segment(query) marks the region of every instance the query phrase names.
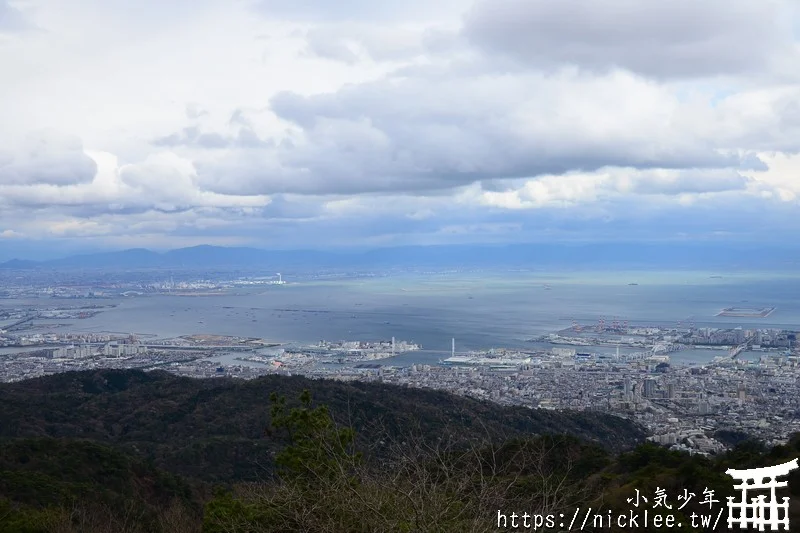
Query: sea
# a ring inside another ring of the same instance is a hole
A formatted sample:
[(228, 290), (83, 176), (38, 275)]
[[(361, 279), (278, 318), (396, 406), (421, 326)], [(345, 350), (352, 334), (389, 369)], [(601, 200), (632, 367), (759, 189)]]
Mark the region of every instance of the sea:
[[(387, 340), (393, 337), (422, 345), (423, 350), (393, 357), (392, 365), (434, 364), (451, 352), (451, 339), (455, 338), (457, 352), (494, 348), (531, 349), (530, 339), (570, 327), (575, 321), (588, 327), (603, 319), (608, 323), (626, 321), (632, 326), (692, 324), (696, 327), (800, 329), (800, 273), (770, 272), (727, 273), (698, 271), (488, 272), (431, 272), (353, 279), (289, 282), (284, 285), (250, 287), (221, 294), (190, 296), (170, 294), (122, 297), (94, 302), (116, 305), (91, 318), (75, 320), (57, 329), (78, 332), (108, 332), (162, 338), (204, 333), (259, 338), (278, 343), (310, 344), (325, 340)], [(768, 317), (720, 317), (716, 314), (726, 307), (776, 307)], [(693, 364), (709, 361), (720, 352), (708, 350), (691, 350), (670, 354), (672, 361)], [(68, 304), (61, 300), (42, 299), (36, 300), (0, 300), (1, 307), (56, 306)], [(593, 352), (614, 353), (615, 347), (590, 347)]]

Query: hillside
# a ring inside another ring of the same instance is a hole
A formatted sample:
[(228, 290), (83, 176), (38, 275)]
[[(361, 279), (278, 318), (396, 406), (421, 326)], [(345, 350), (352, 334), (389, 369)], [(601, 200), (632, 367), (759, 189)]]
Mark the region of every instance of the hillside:
[(342, 425), (352, 425), (364, 445), (401, 435), (431, 441), (449, 435), (462, 440), (499, 440), (533, 434), (569, 434), (616, 452), (639, 444), (644, 436), (640, 428), (627, 420), (607, 415), (556, 412), (503, 407), (436, 391), (367, 383), (346, 383), (297, 377), (269, 376), (250, 381), (182, 378), (163, 372), (101, 370), (56, 375), (0, 386), (0, 438), (47, 437), (91, 439), (127, 450), (173, 472), (209, 481), (257, 480), (270, 466), (266, 459), (286, 441), (268, 430), (271, 424), (269, 397), (274, 392), (294, 400), (305, 388), (312, 391), (315, 401), (329, 406), (334, 419)]
[(157, 530), (171, 514), (181, 523), (190, 523), (202, 515), (202, 506), (199, 493), (180, 477), (164, 472), (141, 460), (111, 448), (88, 441), (43, 438), (5, 440), (0, 449), (0, 533), (16, 533), (55, 530), (70, 522), (87, 525), (94, 520), (121, 531), (125, 529), (126, 522), (135, 523), (144, 530)]
[[(626, 420), (594, 414), (545, 412), (500, 407), (439, 392), (372, 384), (332, 382), (274, 376), (246, 382), (226, 379), (193, 380), (159, 372), (101, 370), (57, 375), (0, 386), (0, 533), (197, 533), (297, 531), (334, 532), (434, 531), (443, 533), (497, 531), (497, 510), (551, 514), (591, 508), (599, 514), (630, 514), (630, 498), (638, 491), (649, 498), (664, 489), (673, 508), (652, 509), (652, 513), (688, 524), (692, 515), (712, 516), (698, 497), (679, 510), (675, 499), (686, 490), (697, 495), (713, 489), (719, 503), (735, 493), (726, 469), (782, 464), (800, 455), (800, 434), (787, 445), (768, 450), (755, 441), (742, 440), (732, 452), (713, 458), (687, 455), (640, 442), (642, 432)], [(792, 522), (800, 521), (800, 472), (788, 475)], [(603, 531), (629, 531), (624, 527), (603, 527)], [(695, 531), (684, 525), (674, 531)], [(725, 519), (716, 530), (727, 530)]]

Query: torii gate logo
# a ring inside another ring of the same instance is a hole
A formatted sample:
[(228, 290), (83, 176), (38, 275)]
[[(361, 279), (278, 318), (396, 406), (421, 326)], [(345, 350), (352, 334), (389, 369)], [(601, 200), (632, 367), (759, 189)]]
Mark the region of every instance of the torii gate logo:
[[(789, 498), (784, 496), (780, 504), (776, 495), (776, 489), (788, 486), (788, 481), (778, 481), (777, 478), (785, 476), (798, 467), (798, 459), (776, 466), (741, 470), (729, 469), (725, 473), (738, 480), (742, 483), (733, 487), (741, 492), (741, 501), (736, 502), (734, 497), (728, 497), (728, 526), (731, 530), (737, 523), (740, 529), (748, 529), (752, 526), (763, 532), (767, 527), (770, 531), (782, 529), (789, 531), (789, 518), (788, 514)], [(769, 490), (769, 499), (763, 494), (753, 497), (748, 494), (752, 491), (762, 491)]]

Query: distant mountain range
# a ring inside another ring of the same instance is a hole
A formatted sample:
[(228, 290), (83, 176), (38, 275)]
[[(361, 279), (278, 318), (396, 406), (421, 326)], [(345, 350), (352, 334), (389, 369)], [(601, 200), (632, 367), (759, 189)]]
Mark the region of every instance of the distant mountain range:
[(0, 269), (11, 270), (54, 269), (219, 269), (234, 268), (241, 269), (300, 270), (326, 268), (358, 270), (419, 267), (424, 268), (546, 268), (559, 267), (582, 268), (690, 268), (791, 270), (800, 267), (800, 249), (780, 246), (759, 247), (740, 245), (699, 243), (683, 244), (650, 244), (612, 243), (608, 244), (541, 244), (408, 246), (359, 251), (270, 250), (242, 247), (222, 247), (206, 245), (177, 249), (162, 253), (140, 248), (119, 251), (69, 256), (61, 259), (38, 261), (15, 259), (0, 264)]

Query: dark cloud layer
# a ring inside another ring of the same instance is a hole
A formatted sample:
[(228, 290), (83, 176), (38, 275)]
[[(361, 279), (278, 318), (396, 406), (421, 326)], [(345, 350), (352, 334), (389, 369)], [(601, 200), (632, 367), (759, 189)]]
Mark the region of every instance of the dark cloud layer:
[(777, 52), (790, 52), (790, 32), (782, 33), (776, 23), (781, 15), (778, 2), (743, 0), (671, 0), (615, 0), (587, 2), (580, 0), (480, 0), (465, 18), (464, 34), (469, 40), (489, 53), (507, 54), (532, 67), (551, 68), (570, 64), (597, 71), (621, 68), (660, 78), (707, 76), (758, 72), (763, 69)]
[[(399, 81), (390, 80), (348, 87), (335, 93), (308, 97), (283, 92), (272, 99), (272, 108), (278, 117), (295, 124), (302, 130), (294, 140), (244, 156), (240, 154), (198, 162), (199, 176), (206, 186), (218, 192), (241, 194), (291, 192), (306, 194), (354, 194), (370, 192), (420, 192), (457, 187), (484, 180), (521, 178), (578, 171), (591, 171), (608, 166), (644, 168), (706, 168), (740, 166), (740, 156), (720, 154), (710, 142), (692, 136), (690, 132), (665, 129), (642, 136), (636, 130), (647, 131), (649, 118), (631, 125), (631, 130), (611, 126), (607, 134), (598, 135), (593, 116), (576, 117), (574, 122), (560, 118), (551, 122), (547, 118), (558, 115), (558, 110), (550, 110), (534, 96), (500, 102), (485, 98), (493, 91), (523, 92), (525, 85), (515, 82), (509, 87), (491, 80), (484, 84), (470, 80), (432, 81), (418, 78)], [(525, 107), (541, 108), (542, 117), (527, 123), (517, 115)]]

